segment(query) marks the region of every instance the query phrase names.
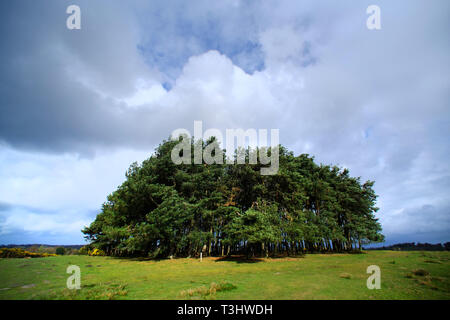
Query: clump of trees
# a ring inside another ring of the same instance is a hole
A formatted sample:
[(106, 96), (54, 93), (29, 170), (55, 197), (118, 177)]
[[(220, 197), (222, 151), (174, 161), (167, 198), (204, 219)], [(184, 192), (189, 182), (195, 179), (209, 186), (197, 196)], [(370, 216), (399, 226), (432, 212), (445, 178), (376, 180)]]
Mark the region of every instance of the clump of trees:
[[(155, 153), (140, 165), (134, 162), (126, 172), (126, 179), (107, 199), (94, 222), (82, 231), (93, 247), (103, 250), (107, 255), (124, 256), (145, 256), (158, 257), (181, 256), (215, 255), (220, 256), (233, 254), (260, 255), (264, 256), (283, 254), (293, 255), (305, 252), (338, 252), (360, 250), (362, 244), (384, 241), (380, 225), (375, 217), (377, 197), (373, 189), (373, 181), (361, 182), (359, 178), (351, 177), (347, 169), (315, 163), (313, 158), (306, 154), (295, 156), (284, 147), (279, 146), (279, 172), (275, 175), (260, 175), (261, 164), (216, 164), (174, 164), (171, 159), (171, 151), (178, 142), (168, 140), (160, 144)], [(213, 137), (206, 141), (201, 141), (203, 148), (212, 143), (217, 143)], [(246, 150), (247, 161), (251, 150)]]
[(55, 251), (56, 255), (64, 255), (66, 253), (66, 249), (63, 247), (57, 247)]

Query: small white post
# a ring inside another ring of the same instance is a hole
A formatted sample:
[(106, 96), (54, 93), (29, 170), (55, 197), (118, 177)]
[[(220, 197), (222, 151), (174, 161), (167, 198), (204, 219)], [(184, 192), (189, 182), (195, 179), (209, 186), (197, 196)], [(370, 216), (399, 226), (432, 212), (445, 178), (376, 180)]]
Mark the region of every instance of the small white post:
[(202, 262), (202, 251), (200, 254), (200, 262)]

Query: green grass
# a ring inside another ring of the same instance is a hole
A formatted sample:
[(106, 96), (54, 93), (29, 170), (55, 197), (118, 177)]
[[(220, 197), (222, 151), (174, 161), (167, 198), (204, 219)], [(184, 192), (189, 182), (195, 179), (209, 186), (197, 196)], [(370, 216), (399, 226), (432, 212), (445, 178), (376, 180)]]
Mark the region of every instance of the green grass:
[[(223, 260), (216, 258), (206, 258), (201, 262), (195, 259), (152, 260), (122, 259), (107, 257), (73, 256), (65, 256), (25, 259), (0, 259), (0, 299), (450, 299), (450, 252), (418, 252), (370, 251), (364, 254), (310, 254), (300, 258), (261, 259), (256, 262), (251, 263), (240, 260)], [(70, 275), (65, 272), (68, 265), (78, 265), (81, 269), (81, 290), (70, 290), (66, 288), (66, 280)], [(381, 290), (367, 290), (366, 282), (369, 275), (365, 271), (369, 265), (378, 265), (381, 270)]]

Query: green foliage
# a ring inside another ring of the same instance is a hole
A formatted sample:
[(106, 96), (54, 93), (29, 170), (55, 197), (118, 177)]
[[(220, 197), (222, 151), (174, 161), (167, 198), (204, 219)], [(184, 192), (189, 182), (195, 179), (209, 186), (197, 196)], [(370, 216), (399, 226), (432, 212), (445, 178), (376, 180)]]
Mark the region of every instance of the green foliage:
[(58, 255), (64, 255), (66, 251), (67, 250), (63, 247), (57, 247), (56, 250), (55, 254), (56, 253)]
[(88, 255), (90, 248), (91, 250), (90, 246), (87, 245), (82, 247), (78, 250), (78, 255)]
[[(204, 255), (217, 255), (244, 253), (248, 255), (291, 254), (316, 251), (352, 251), (367, 243), (382, 241), (381, 227), (374, 215), (378, 209), (375, 205), (377, 197), (373, 189), (374, 181), (361, 182), (359, 178), (350, 177), (348, 169), (341, 169), (335, 166), (317, 165), (311, 156), (304, 154), (295, 156), (280, 145), (279, 174), (266, 176), (260, 174), (261, 164), (248, 164), (249, 153), (256, 150), (246, 150), (246, 164), (233, 165), (227, 164), (174, 164), (171, 159), (171, 152), (177, 141), (163, 141), (154, 154), (140, 165), (133, 163), (126, 173), (126, 180), (108, 197), (95, 221), (83, 231), (92, 248), (103, 250), (107, 255), (164, 257), (173, 256), (197, 256), (203, 251)], [(212, 139), (206, 141), (196, 141), (204, 148), (216, 140)], [(193, 158), (194, 140), (191, 144)]]
[(74, 248), (70, 248), (72, 249), (67, 250), (65, 254), (72, 255), (78, 255), (79, 253), (79, 249)]

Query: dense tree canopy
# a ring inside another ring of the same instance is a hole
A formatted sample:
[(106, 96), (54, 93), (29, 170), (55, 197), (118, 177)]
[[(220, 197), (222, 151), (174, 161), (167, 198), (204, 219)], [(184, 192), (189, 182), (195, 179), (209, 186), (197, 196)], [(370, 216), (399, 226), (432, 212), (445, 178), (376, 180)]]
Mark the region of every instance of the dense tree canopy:
[[(110, 255), (169, 256), (196, 256), (203, 252), (210, 255), (243, 254), (251, 255), (292, 254), (317, 251), (348, 251), (362, 248), (361, 244), (382, 241), (381, 227), (376, 218), (376, 197), (371, 180), (361, 184), (360, 178), (351, 177), (348, 170), (326, 165), (317, 165), (312, 157), (306, 154), (295, 156), (283, 147), (279, 146), (279, 172), (275, 175), (260, 175), (261, 164), (207, 164), (174, 164), (171, 159), (171, 151), (178, 142), (169, 140), (163, 142), (152, 156), (140, 165), (133, 163), (126, 173), (126, 180), (107, 199), (94, 222), (82, 231), (91, 244)], [(215, 141), (210, 139), (203, 142), (203, 148)]]

